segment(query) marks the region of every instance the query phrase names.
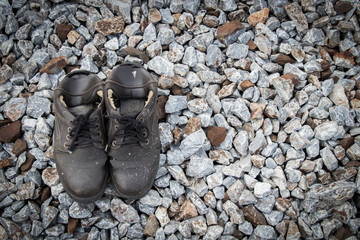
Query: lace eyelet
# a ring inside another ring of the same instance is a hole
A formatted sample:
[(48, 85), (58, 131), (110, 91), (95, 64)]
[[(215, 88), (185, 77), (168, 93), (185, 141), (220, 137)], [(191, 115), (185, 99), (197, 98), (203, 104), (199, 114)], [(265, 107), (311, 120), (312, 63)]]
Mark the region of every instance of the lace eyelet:
[(70, 146), (66, 143), (64, 143), (64, 146), (67, 150), (69, 147)]
[(115, 124), (115, 128), (114, 126), (115, 130), (118, 130), (118, 127), (120, 126), (116, 125)]
[(147, 140), (146, 138), (145, 145), (148, 145), (150, 142), (148, 138)]
[(101, 132), (99, 131), (97, 135), (99, 138), (101, 136)]
[(146, 137), (147, 137), (147, 132), (143, 132), (143, 136)]
[(68, 132), (70, 132), (72, 130), (71, 127), (68, 127)]
[(142, 123), (144, 122), (144, 118), (140, 118), (139, 120), (141, 124)]
[(94, 119), (97, 121), (99, 118), (97, 115), (93, 117), (95, 118)]
[(113, 147), (117, 146), (116, 145), (116, 141), (113, 141), (112, 144)]
[(66, 137), (67, 140), (71, 140), (71, 138), (69, 134), (67, 134)]
[(99, 129), (100, 125), (101, 124), (96, 123), (96, 129)]

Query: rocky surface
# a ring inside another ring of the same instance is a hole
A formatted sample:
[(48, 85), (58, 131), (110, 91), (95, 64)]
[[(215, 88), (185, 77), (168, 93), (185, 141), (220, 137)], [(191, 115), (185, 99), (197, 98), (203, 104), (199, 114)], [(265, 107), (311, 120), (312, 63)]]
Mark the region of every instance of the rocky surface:
[[(360, 28), (359, 24), (360, 6), (357, 0), (288, 1), (262, 0), (237, 1), (231, 0), (156, 0), (144, 1), (114, 0), (42, 1), (0, 0), (0, 239), (224, 239), (360, 239)], [(53, 158), (52, 138), (54, 123), (52, 108), (53, 91), (66, 74), (75, 69), (84, 69), (94, 73), (104, 80), (115, 65), (126, 62), (136, 62), (148, 69), (157, 81), (159, 91), (158, 112), (161, 146), (160, 166), (152, 190), (140, 200), (132, 201), (118, 197), (112, 183), (108, 184), (105, 194), (101, 199), (89, 204), (78, 204), (69, 197), (60, 181)]]

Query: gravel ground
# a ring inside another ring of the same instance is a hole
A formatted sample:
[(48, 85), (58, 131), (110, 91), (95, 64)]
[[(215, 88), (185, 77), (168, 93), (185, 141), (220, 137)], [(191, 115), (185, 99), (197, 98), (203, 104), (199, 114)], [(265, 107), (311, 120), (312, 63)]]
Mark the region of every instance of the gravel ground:
[[(0, 151), (0, 239), (224, 239), (360, 239), (360, 64), (360, 5), (358, 0), (251, 0), (247, 1), (229, 0), (153, 0), (149, 1), (113, 0), (79, 0), (74, 2), (59, 0), (0, 0)], [(124, 62), (135, 62), (143, 64), (157, 80), (159, 89), (158, 115), (162, 150), (159, 170), (153, 187), (148, 195), (136, 201), (118, 198), (110, 180), (103, 198), (93, 203), (81, 205), (71, 200), (60, 182), (53, 159), (52, 138), (54, 122), (52, 99), (54, 89), (67, 73), (77, 68), (89, 70), (104, 80), (114, 66)]]

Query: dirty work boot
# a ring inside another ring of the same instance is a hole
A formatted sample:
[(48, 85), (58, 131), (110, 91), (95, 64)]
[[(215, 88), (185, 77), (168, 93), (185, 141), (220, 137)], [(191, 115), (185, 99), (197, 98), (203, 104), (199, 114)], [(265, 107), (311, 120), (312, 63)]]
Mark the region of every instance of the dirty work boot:
[(108, 173), (107, 166), (107, 157), (105, 152), (106, 138), (105, 127), (103, 117), (104, 106), (103, 95), (103, 82), (95, 75), (82, 70), (74, 71), (67, 75), (54, 91), (55, 130), (53, 138), (54, 156), (58, 173), (61, 181), (68, 194), (77, 202), (84, 203), (94, 201), (102, 196), (106, 187)]
[(137, 199), (146, 195), (151, 188), (154, 180), (157, 173), (160, 153), (160, 145), (156, 106), (157, 98), (157, 83), (145, 69), (141, 65), (131, 63), (120, 65), (113, 69), (105, 83), (104, 94), (107, 112), (108, 124), (107, 122), (108, 138), (108, 155), (110, 158), (110, 171), (115, 188), (120, 196), (130, 199)]

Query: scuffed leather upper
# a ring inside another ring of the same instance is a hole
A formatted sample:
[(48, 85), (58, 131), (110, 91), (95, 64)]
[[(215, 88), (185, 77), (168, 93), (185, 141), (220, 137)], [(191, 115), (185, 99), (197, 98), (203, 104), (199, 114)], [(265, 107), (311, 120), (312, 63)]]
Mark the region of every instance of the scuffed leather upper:
[[(53, 100), (54, 98), (55, 124), (55, 129), (53, 141), (54, 143), (54, 148), (59, 151), (68, 152), (68, 150), (63, 144), (69, 144), (70, 140), (66, 139), (66, 135), (69, 133), (68, 129), (72, 127), (71, 121), (76, 117), (66, 108), (69, 107), (93, 102), (97, 92), (103, 90), (103, 83), (96, 75), (92, 74), (86, 77), (77, 79), (71, 77), (77, 73), (83, 73), (83, 71), (73, 71), (61, 82), (55, 90)], [(103, 113), (105, 105), (103, 99), (100, 105), (91, 115), (90, 118), (94, 119), (99, 126), (100, 137), (95, 134), (91, 136), (94, 139), (103, 139), (102, 144), (94, 143), (95, 148), (104, 148), (106, 144), (105, 127)], [(64, 106), (60, 99), (62, 96), (67, 106)]]
[[(136, 116), (136, 120), (142, 122), (149, 130), (148, 143), (143, 143), (132, 145), (126, 145), (122, 146), (109, 144), (108, 149), (108, 154), (110, 158), (112, 177), (116, 188), (121, 195), (130, 198), (137, 198), (145, 194), (150, 190), (157, 172), (160, 153), (160, 145), (156, 106), (157, 98), (157, 86), (156, 82), (144, 68), (136, 64), (124, 64), (115, 68), (110, 75), (105, 83), (104, 93), (107, 111), (109, 115), (117, 115), (121, 116), (119, 112), (114, 109), (109, 102), (108, 97), (108, 90), (111, 89), (115, 95), (121, 98), (144, 98), (148, 97), (150, 90), (154, 93), (142, 111)], [(108, 139), (116, 131), (118, 123), (115, 119), (109, 119), (108, 126)], [(122, 141), (125, 139), (117, 139), (116, 141)]]
[[(102, 141), (93, 143), (89, 146), (75, 146), (74, 150), (70, 152), (67, 146), (70, 144), (69, 131), (73, 127), (72, 122), (76, 117), (67, 109), (70, 107), (93, 102), (98, 91), (103, 91), (103, 83), (96, 75), (81, 71), (74, 71), (66, 76), (54, 91), (55, 128), (53, 137), (54, 155), (56, 165), (60, 179), (65, 189), (74, 200), (81, 202), (85, 202), (92, 201), (95, 196), (102, 195), (102, 191), (105, 189), (107, 178), (107, 157), (104, 150), (106, 143), (105, 125), (103, 119), (104, 101), (92, 112), (89, 118), (94, 120), (98, 127), (91, 136), (92, 139)], [(84, 74), (83, 78), (74, 78), (74, 74)]]

